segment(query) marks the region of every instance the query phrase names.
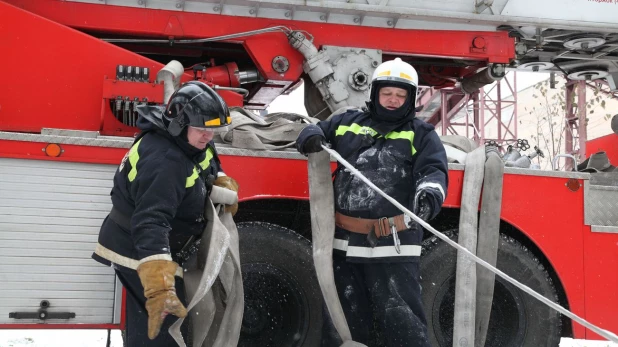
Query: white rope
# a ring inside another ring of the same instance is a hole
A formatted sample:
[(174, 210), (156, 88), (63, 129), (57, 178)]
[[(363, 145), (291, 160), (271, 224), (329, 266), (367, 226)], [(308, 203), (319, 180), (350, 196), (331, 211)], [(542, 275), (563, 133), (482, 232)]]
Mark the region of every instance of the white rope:
[(618, 336), (611, 332), (600, 328), (590, 323), (571, 312), (509, 276), (473, 254), (465, 248), (452, 240), (442, 233), (436, 230), (431, 226), (406, 208), (394, 199), (386, 194), (364, 176), (344, 159), (335, 151), (323, 145), (322, 148), (335, 158), (355, 175), (390, 202), (414, 220), (439, 238), (471, 258), (476, 262), (504, 279), (548, 306), (553, 309), (570, 318), (585, 327), (613, 342), (618, 343)]

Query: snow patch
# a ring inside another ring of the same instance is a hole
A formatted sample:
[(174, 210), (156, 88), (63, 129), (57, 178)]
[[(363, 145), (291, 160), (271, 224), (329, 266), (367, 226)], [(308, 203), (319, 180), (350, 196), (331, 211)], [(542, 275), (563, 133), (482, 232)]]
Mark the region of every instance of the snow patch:
[(561, 338), (560, 342), (559, 347), (618, 347), (617, 343), (606, 341), (584, 340), (575, 339), (569, 338)]

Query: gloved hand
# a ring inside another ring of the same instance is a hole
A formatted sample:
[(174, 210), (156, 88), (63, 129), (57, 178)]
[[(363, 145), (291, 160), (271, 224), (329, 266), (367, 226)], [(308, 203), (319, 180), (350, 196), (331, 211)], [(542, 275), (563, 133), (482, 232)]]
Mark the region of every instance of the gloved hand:
[(309, 154), (310, 153), (316, 153), (322, 151), (323, 149), (321, 146), (322, 144), (325, 140), (324, 136), (320, 135), (313, 135), (306, 140), (300, 152), (305, 155)]
[(146, 298), (146, 308), (148, 312), (148, 337), (152, 340), (156, 338), (160, 332), (161, 326), (165, 318), (169, 313), (181, 318), (187, 317), (187, 310), (176, 295), (174, 275), (178, 267), (177, 263), (167, 260), (154, 260), (140, 264), (137, 269), (138, 275), (144, 288), (144, 295)]
[(426, 191), (421, 188), (415, 195), (414, 213), (420, 218), (424, 221), (428, 221), (433, 214), (433, 210)]
[[(231, 190), (237, 193), (239, 189), (239, 185), (234, 179), (229, 176), (220, 176), (214, 181), (214, 185)], [(238, 209), (238, 203), (231, 205), (226, 205), (225, 212), (230, 212), (233, 216), (237, 213)]]

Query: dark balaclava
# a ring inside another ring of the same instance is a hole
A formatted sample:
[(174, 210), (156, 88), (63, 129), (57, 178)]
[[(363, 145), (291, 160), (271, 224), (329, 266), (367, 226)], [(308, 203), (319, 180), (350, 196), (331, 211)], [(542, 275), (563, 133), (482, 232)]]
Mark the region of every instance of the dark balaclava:
[[(412, 85), (395, 81), (376, 81), (372, 83), (371, 89), (370, 100), (367, 104), (371, 117), (371, 122), (370, 126), (384, 136), (388, 133), (411, 121), (415, 116), (415, 102), (416, 90)], [(379, 90), (384, 87), (396, 87), (408, 90), (408, 97), (402, 106), (394, 110), (390, 110), (379, 104)]]
[(208, 147), (204, 149), (199, 149), (189, 144), (187, 135), (188, 133), (188, 125), (182, 129), (181, 133), (177, 136), (173, 137), (175, 142), (181, 149), (185, 153), (192, 159), (197, 159)]
[(189, 157), (193, 160), (200, 160), (201, 154), (206, 150), (201, 150), (194, 147), (188, 143), (187, 132), (188, 134), (188, 126), (185, 126), (177, 136), (173, 136), (167, 131), (165, 123), (163, 121), (163, 113), (165, 112), (165, 108), (161, 106), (150, 106), (143, 105), (136, 108), (139, 115), (137, 125), (141, 132), (135, 140), (136, 142), (147, 133), (153, 131), (168, 139), (175, 144)]

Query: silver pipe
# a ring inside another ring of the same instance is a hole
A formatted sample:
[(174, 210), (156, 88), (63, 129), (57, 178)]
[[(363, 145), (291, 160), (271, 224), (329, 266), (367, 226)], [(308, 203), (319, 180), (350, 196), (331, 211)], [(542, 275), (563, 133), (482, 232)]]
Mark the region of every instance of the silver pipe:
[(248, 70), (240, 71), (239, 74), (239, 83), (242, 84), (251, 83), (259, 81), (261, 77), (257, 69), (250, 69)]
[(225, 87), (216, 85), (212, 88), (215, 90), (226, 90), (235, 92), (239, 93), (244, 94), (245, 98), (249, 93), (250, 92), (246, 89), (242, 88), (229, 87)]
[(164, 39), (101, 39), (104, 41), (112, 43), (170, 43), (170, 42), (182, 44), (189, 43), (203, 43), (207, 42), (220, 41), (242, 37), (255, 35), (272, 32), (279, 31), (284, 33), (287, 35), (293, 31), (285, 26), (276, 26), (273, 27), (232, 34), (224, 35), (215, 37), (199, 39), (174, 40)]

